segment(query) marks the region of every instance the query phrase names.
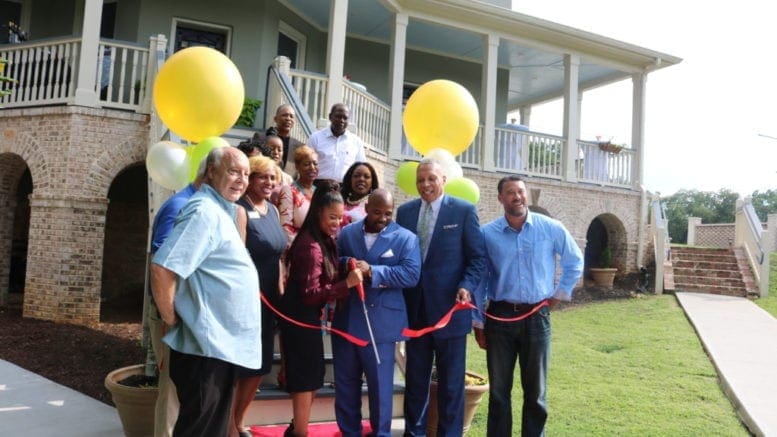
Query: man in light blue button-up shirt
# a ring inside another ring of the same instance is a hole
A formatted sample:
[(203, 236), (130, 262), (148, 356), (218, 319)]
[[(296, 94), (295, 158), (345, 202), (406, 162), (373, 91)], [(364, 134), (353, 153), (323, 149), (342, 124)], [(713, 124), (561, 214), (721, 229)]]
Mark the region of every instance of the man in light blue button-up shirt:
[[(486, 320), (483, 330), (483, 316), (476, 312), (474, 317), (475, 335), (481, 348), (486, 349), (490, 386), (489, 408), (487, 427), (489, 436), (513, 436), (511, 397), (515, 361), (519, 358), (523, 395), (522, 436), (543, 436), (547, 415), (546, 386), (551, 334), (549, 311), (559, 300), (570, 300), (574, 286), (583, 273), (583, 256), (574, 239), (561, 223), (556, 220), (528, 211), (526, 182), (516, 176), (507, 176), (498, 182), (498, 198), (504, 209), (504, 216), (482, 226), (487, 250), (488, 272), (475, 294), (479, 308), (483, 308), (487, 302), (488, 314), (505, 319), (525, 318), (513, 321)], [(562, 273), (556, 284), (556, 260), (558, 256)]]
[(173, 435), (227, 435), (236, 372), (242, 367), (254, 369), (261, 367), (261, 318), (258, 274), (235, 224), (236, 207), (234, 203), (245, 191), (248, 181), (248, 159), (238, 149), (227, 147), (213, 151), (208, 155), (205, 182), (200, 189), (181, 210), (172, 232), (154, 256), (151, 267), (152, 289), (160, 316), (170, 328), (163, 340), (170, 348), (170, 376), (175, 386), (181, 404)]

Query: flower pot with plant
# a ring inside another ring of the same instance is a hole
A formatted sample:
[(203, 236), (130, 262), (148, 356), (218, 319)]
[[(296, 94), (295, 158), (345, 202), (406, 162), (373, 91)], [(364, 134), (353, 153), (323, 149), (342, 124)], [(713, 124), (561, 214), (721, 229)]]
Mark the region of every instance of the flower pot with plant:
[(156, 376), (147, 376), (144, 371), (145, 365), (139, 364), (114, 370), (105, 377), (105, 387), (110, 392), (120, 418), (125, 436), (130, 437), (138, 437), (152, 435), (154, 430), (155, 410), (155, 405), (158, 393), (157, 380)]
[(612, 254), (609, 247), (605, 247), (600, 254), (599, 267), (591, 268), (590, 269), (595, 285), (609, 288), (613, 288), (614, 278), (618, 269), (613, 267)]
[[(470, 428), (475, 414), (484, 394), (488, 392), (489, 386), (487, 378), (474, 372), (465, 371), (464, 404), (464, 416), (463, 431), (466, 433)], [(426, 434), (430, 437), (435, 437), (436, 435), (438, 421), (437, 406), (437, 387), (436, 372), (433, 371), (430, 388)]]

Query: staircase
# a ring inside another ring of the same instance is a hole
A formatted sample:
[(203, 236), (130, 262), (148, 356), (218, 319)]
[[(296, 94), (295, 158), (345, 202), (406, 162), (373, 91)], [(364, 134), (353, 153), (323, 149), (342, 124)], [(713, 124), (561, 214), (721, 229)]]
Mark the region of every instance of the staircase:
[(671, 251), (671, 268), (673, 287), (675, 291), (688, 291), (744, 297), (753, 294), (758, 294), (750, 269), (740, 249), (720, 249), (672, 246)]
[[(273, 365), (270, 373), (264, 377), (262, 383), (246, 413), (245, 424), (255, 425), (288, 424), (292, 417), (292, 410), (291, 399), (288, 393), (278, 388), (277, 383), (277, 375), (280, 368), (280, 357), (277, 334), (276, 338)], [(324, 349), (326, 368), (324, 380), (324, 387), (317, 392), (311, 411), (310, 422), (328, 422), (335, 421), (335, 414), (334, 407), (335, 393), (333, 385), (334, 378), (330, 335), (324, 335)], [(396, 418), (403, 417), (404, 387), (399, 379), (400, 372), (395, 367), (395, 381), (393, 392), (392, 416)], [(362, 416), (365, 420), (369, 417), (367, 391), (367, 387), (365, 383), (362, 387)]]

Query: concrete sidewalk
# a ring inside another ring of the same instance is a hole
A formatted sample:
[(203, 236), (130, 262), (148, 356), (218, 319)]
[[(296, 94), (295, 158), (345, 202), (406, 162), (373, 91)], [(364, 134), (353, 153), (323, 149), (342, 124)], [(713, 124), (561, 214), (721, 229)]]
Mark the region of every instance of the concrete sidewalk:
[(687, 316), (696, 330), (700, 339), (718, 372), (724, 390), (749, 430), (757, 436), (777, 435), (777, 319), (748, 299), (728, 296), (685, 292), (677, 292), (676, 296)]
[(56, 383), (8, 362), (0, 360), (0, 436), (63, 437), (123, 436), (121, 424), (117, 413), (114, 408), (85, 395)]

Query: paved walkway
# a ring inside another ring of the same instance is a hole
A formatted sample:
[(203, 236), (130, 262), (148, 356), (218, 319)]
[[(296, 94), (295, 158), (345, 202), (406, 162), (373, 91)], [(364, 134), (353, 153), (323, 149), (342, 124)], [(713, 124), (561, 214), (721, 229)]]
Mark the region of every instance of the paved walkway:
[(56, 383), (8, 362), (0, 360), (0, 436), (61, 437), (123, 436), (120, 420), (115, 409), (90, 397)]
[(677, 297), (717, 369), (724, 390), (751, 432), (759, 436), (777, 435), (777, 320), (748, 299), (728, 296), (683, 292), (678, 292)]

